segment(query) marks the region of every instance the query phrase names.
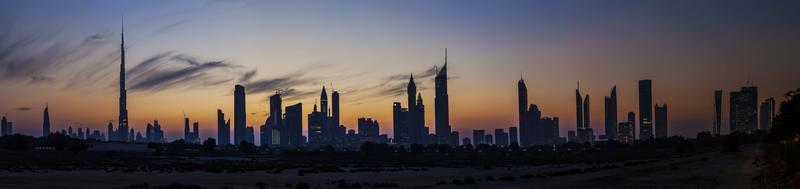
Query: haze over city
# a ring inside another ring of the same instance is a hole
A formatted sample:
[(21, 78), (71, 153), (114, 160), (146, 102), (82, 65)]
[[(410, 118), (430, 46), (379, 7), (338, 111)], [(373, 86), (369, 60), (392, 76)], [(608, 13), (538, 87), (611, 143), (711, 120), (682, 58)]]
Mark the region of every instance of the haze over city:
[(169, 139), (182, 138), (184, 114), (200, 124), (201, 138), (216, 137), (216, 108), (233, 113), (233, 86), (240, 83), (247, 88), (247, 122), (256, 128), (265, 122), (269, 109), (268, 96), (282, 89), (285, 105), (303, 102), (304, 118), (314, 105), (323, 85), (341, 93), (341, 124), (353, 130), (359, 117), (370, 117), (381, 122), (381, 133), (392, 133), (392, 101), (404, 102), (408, 75), (413, 73), (422, 96), (428, 102), (425, 125), (434, 126), (433, 87), (434, 67), (444, 64), (444, 48), (448, 48), (450, 119), (452, 129), (465, 135), (476, 129), (508, 128), (517, 124), (516, 81), (523, 77), (527, 83), (529, 102), (537, 104), (544, 115), (560, 117), (561, 137), (576, 127), (573, 93), (579, 81), (581, 93), (591, 95), (591, 124), (599, 129), (604, 124), (602, 100), (617, 85), (619, 102), (619, 119), (623, 120), (627, 111), (638, 112), (637, 80), (653, 80), (653, 103), (669, 105), (670, 133), (690, 137), (701, 131), (712, 131), (714, 90), (733, 91), (750, 84), (759, 86), (759, 102), (769, 97), (778, 98), (800, 83), (798, 56), (793, 50), (800, 48), (800, 19), (797, 2), (781, 1), (766, 3), (736, 1), (720, 4), (693, 1), (655, 2), (620, 1), (610, 2), (584, 2), (538, 1), (534, 2), (428, 1), (393, 2), (355, 1), (333, 2), (188, 1), (1, 1), (0, 6), (0, 84), (0, 112), (14, 119), (15, 133), (40, 136), (42, 109), (48, 104), (54, 131), (71, 126), (104, 130), (107, 123), (117, 119), (120, 26), (125, 25), (129, 121), (132, 128), (143, 130), (146, 124), (158, 118)]

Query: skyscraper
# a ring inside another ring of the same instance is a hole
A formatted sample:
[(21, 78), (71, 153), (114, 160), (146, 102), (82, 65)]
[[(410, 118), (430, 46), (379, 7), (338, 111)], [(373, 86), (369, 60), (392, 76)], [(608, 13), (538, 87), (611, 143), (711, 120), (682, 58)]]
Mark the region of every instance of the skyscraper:
[(297, 104), (285, 107), (285, 116), (284, 120), (285, 128), (287, 134), (284, 135), (288, 137), (288, 144), (281, 144), (286, 145), (298, 147), (303, 145), (302, 126), (302, 103), (297, 103)]
[(327, 94), (325, 86), (323, 86), (320, 96), (320, 112), (322, 112), (325, 116), (325, 117), (329, 116), (328, 107), (328, 101)]
[(224, 114), (221, 109), (217, 109), (217, 122), (218, 126), (217, 128), (218, 130), (217, 135), (218, 133), (217, 144), (220, 145), (227, 145), (231, 144), (230, 141), (230, 121), (226, 122)]
[(445, 49), (445, 62), (441, 69), (438, 72), (435, 77), (435, 132), (438, 144), (446, 144), (450, 135), (451, 131), (451, 127), (449, 123), (449, 99), (447, 91), (447, 82), (448, 78), (447, 73), (447, 49)]
[(721, 132), (721, 128), (722, 100), (722, 90), (716, 90), (714, 93), (715, 98), (714, 103), (714, 119), (712, 131), (714, 136), (719, 136)]
[(412, 73), (409, 78), (407, 86), (407, 107), (408, 113), (406, 117), (407, 121), (407, 131), (406, 131), (409, 135), (410, 139), (413, 143), (422, 144), (424, 140), (421, 139), (425, 136), (421, 136), (421, 133), (417, 125), (418, 124), (417, 117), (418, 116), (417, 112), (416, 103), (417, 103), (416, 96), (417, 98), (416, 85)]
[(495, 129), (495, 144), (503, 146), (508, 146), (509, 144), (509, 134), (503, 131), (505, 130), (501, 128), (499, 129)]
[[(414, 115), (416, 113), (414, 121), (412, 125), (415, 127), (412, 132), (414, 132), (416, 136), (416, 141), (421, 144), (425, 144), (429, 143), (429, 142), (425, 136), (428, 136), (429, 132), (424, 122), (425, 120), (425, 113), (423, 100), (420, 92), (417, 95)], [(456, 139), (455, 144), (459, 141)], [(451, 143), (452, 145), (452, 140)]]
[(635, 112), (628, 112), (627, 117), (628, 122), (632, 123), (631, 124), (631, 129), (633, 133), (631, 136), (632, 136), (632, 139), (630, 140), (635, 140), (636, 138), (636, 117)]
[(120, 50), (121, 55), (120, 60), (120, 76), (119, 85), (120, 89), (119, 100), (119, 107), (118, 128), (119, 136), (117, 140), (122, 141), (127, 141), (128, 131), (128, 122), (127, 99), (125, 83), (125, 61), (124, 38), (124, 27), (122, 27), (121, 38)]
[(639, 101), (640, 133), (639, 140), (648, 140), (653, 138), (653, 123), (652, 114), (653, 109), (652, 104), (652, 80), (639, 80)]
[(50, 133), (50, 123), (49, 110), (49, 106), (46, 106), (43, 113), (43, 128), (42, 135), (43, 137), (47, 137)]
[[(527, 120), (527, 109), (528, 103), (527, 88), (522, 77), (518, 82), (518, 100), (519, 124), (520, 136), (519, 134), (520, 144), (524, 146), (530, 145), (530, 136), (527, 134), (529, 130)], [(516, 136), (512, 133), (512, 143), (516, 141)]]
[(617, 140), (617, 128), (618, 124), (617, 117), (617, 103), (616, 86), (612, 87), (610, 96), (605, 96), (605, 136), (610, 140)]
[(749, 133), (756, 130), (759, 127), (757, 122), (758, 118), (757, 114), (758, 94), (757, 87), (753, 86), (749, 86), (745, 87), (742, 87), (740, 91), (734, 91), (730, 93), (730, 132), (740, 132)]
[(518, 133), (518, 128), (516, 127), (509, 127), (509, 145), (514, 144), (512, 143), (517, 143), (519, 146)]
[(580, 92), (580, 86), (578, 83), (578, 87), (576, 90), (576, 103), (577, 125), (577, 130), (576, 143), (592, 143), (594, 139), (593, 130), (590, 126), (590, 116), (589, 111), (590, 113), (589, 95), (587, 94), (582, 100)]
[(375, 143), (378, 142), (379, 132), (379, 124), (377, 120), (374, 120), (370, 118), (359, 118), (357, 122), (358, 128), (358, 135), (360, 139), (361, 142), (371, 142)]
[(245, 135), (247, 131), (246, 128), (246, 119), (245, 90), (244, 86), (240, 85), (236, 85), (234, 92), (234, 145), (238, 145), (242, 141), (246, 141)]
[(655, 122), (656, 138), (664, 138), (668, 137), (668, 122), (667, 105), (663, 103), (660, 107), (657, 103), (655, 109)]
[(308, 145), (321, 145), (323, 141), (323, 126), (325, 119), (324, 113), (317, 111), (317, 106), (318, 105), (314, 104), (312, 112), (308, 116)]
[(333, 91), (331, 96), (332, 104), (332, 116), (331, 114), (332, 125), (336, 126), (340, 126), (341, 125), (340, 120), (340, 109), (339, 92), (332, 89)]
[(189, 118), (187, 118), (184, 114), (184, 137), (183, 137), (185, 142), (188, 143), (193, 143), (192, 135), (190, 127), (190, 122)]
[(762, 102), (762, 103), (760, 107), (760, 125), (759, 129), (764, 130), (768, 130), (770, 129), (772, 125), (772, 121), (775, 116), (775, 99), (771, 97)]
[(3, 116), (1, 121), (0, 122), (0, 136), (4, 136), (6, 135), (6, 131), (7, 127), (9, 124), (9, 123), (6, 117), (4, 116)]
[(527, 136), (527, 141), (523, 141), (524, 145), (528, 145), (541, 144), (541, 123), (540, 125), (541, 119), (541, 112), (536, 104), (530, 104), (526, 114), (528, 114), (526, 118), (527, 128), (521, 135)]
[(476, 145), (485, 144), (485, 131), (483, 130), (473, 130), (473, 142), (472, 140), (473, 145)]

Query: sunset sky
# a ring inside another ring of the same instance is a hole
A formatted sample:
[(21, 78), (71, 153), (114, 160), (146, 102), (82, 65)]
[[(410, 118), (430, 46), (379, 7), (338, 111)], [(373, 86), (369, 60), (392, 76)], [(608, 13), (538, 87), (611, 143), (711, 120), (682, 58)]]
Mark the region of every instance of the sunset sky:
[(143, 131), (147, 123), (157, 118), (164, 127), (169, 140), (181, 138), (183, 114), (200, 123), (202, 138), (216, 137), (216, 109), (221, 108), (229, 118), (233, 113), (233, 85), (240, 84), (247, 86), (248, 125), (257, 127), (265, 122), (268, 108), (268, 96), (280, 89), (286, 91), (284, 106), (303, 102), (304, 118), (311, 111), (323, 85), (341, 92), (343, 123), (348, 129), (355, 129), (357, 117), (372, 117), (381, 123), (381, 133), (392, 133), (391, 103), (398, 100), (406, 107), (405, 87), (408, 74), (413, 73), (426, 105), (426, 123), (433, 133), (434, 121), (432, 68), (444, 64), (444, 47), (449, 49), (448, 65), (451, 125), (463, 136), (471, 136), (471, 129), (506, 128), (517, 125), (516, 82), (523, 76), (529, 90), (529, 102), (537, 104), (545, 116), (559, 116), (561, 136), (575, 129), (575, 89), (580, 81), (581, 92), (591, 96), (591, 122), (597, 136), (603, 131), (603, 99), (615, 84), (618, 89), (620, 121), (629, 110), (638, 113), (637, 80), (653, 79), (653, 103), (669, 105), (669, 134), (693, 137), (698, 131), (711, 131), (714, 89), (724, 89), (723, 134), (728, 130), (728, 93), (748, 84), (748, 79), (759, 88), (759, 100), (774, 96), (780, 101), (784, 93), (800, 86), (800, 1), (448, 1), (188, 1), (94, 1), (48, 0), (18, 1), (0, 0), (0, 112), (14, 122), (14, 133), (40, 136), (43, 108), (48, 103), (54, 131), (70, 126), (105, 130), (108, 121), (117, 119), (120, 28), (124, 16), (130, 125), (137, 131)]

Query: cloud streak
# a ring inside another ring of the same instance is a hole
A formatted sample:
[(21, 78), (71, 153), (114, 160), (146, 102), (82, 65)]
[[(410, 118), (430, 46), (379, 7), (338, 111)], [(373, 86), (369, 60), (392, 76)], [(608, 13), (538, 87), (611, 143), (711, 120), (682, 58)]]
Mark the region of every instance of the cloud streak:
[(222, 61), (201, 61), (196, 57), (184, 54), (176, 54), (173, 52), (163, 52), (149, 57), (125, 73), (131, 78), (129, 90), (136, 92), (147, 91), (153, 92), (171, 89), (202, 87), (221, 85), (232, 81), (236, 78), (242, 66)]

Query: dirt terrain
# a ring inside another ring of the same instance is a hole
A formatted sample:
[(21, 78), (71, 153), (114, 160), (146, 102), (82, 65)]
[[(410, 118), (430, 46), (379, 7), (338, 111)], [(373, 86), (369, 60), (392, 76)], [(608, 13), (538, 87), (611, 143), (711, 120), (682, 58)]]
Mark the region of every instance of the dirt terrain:
[(223, 173), (192, 172), (186, 173), (127, 173), (121, 172), (87, 171), (7, 172), (0, 172), (0, 188), (124, 188), (145, 186), (190, 185), (212, 188), (226, 187), (231, 188), (282, 188), (293, 187), (298, 183), (306, 183), (313, 188), (334, 188), (358, 185), (368, 188), (376, 184), (387, 184), (393, 188), (750, 188), (752, 179), (757, 172), (757, 167), (752, 164), (753, 160), (758, 157), (757, 147), (745, 147), (743, 152), (732, 153), (714, 152), (704, 153), (686, 157), (640, 163), (621, 166), (617, 164), (613, 166), (583, 165), (557, 165), (517, 168), (502, 167), (484, 168), (427, 168), (420, 170), (365, 172), (324, 173), (298, 174), (298, 170), (287, 170), (278, 174), (265, 172)]

